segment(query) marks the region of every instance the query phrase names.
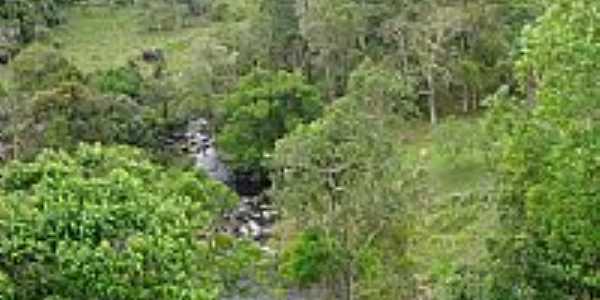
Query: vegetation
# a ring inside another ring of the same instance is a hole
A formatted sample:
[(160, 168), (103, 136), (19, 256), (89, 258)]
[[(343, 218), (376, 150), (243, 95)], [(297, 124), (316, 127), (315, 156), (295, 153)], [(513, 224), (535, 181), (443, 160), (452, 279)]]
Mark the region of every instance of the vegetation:
[[(597, 142), (597, 126), (593, 120), (597, 105), (594, 101), (598, 92), (589, 82), (597, 71), (587, 63), (599, 49), (588, 32), (600, 15), (591, 12), (597, 9), (598, 4), (586, 1), (561, 1), (547, 11), (538, 24), (525, 32), (527, 38), (526, 53), (518, 63), (524, 87), (532, 88), (529, 77), (534, 75), (540, 87), (530, 92), (529, 105), (535, 105), (534, 109), (511, 121), (515, 127), (510, 132), (512, 136), (503, 135), (500, 140), (503, 148), (499, 168), (506, 184), (502, 194), (502, 203), (509, 206), (504, 209), (515, 219), (509, 219), (510, 238), (504, 242), (513, 252), (508, 255), (522, 255), (523, 261), (517, 265), (506, 262), (511, 271), (521, 270), (520, 282), (533, 299), (565, 299), (572, 297), (579, 299), (591, 299), (598, 295), (600, 274), (597, 266), (600, 239), (593, 223), (599, 219), (594, 183), (595, 154)], [(507, 254), (501, 252), (500, 256), (508, 260)]]
[[(401, 242), (404, 229), (401, 220), (403, 204), (398, 185), (394, 182), (397, 174), (401, 169), (390, 138), (386, 133), (382, 122), (372, 119), (361, 111), (357, 111), (353, 103), (343, 99), (334, 105), (324, 118), (309, 125), (300, 127), (286, 138), (278, 141), (274, 159), (274, 168), (281, 171), (281, 175), (275, 176), (274, 197), (281, 201), (280, 205), (288, 217), (293, 219), (301, 231), (307, 231), (301, 238), (299, 248), (292, 250), (289, 274), (291, 278), (303, 284), (325, 280), (331, 292), (344, 300), (356, 294), (360, 297), (372, 296), (381, 299), (396, 297), (400, 291), (384, 287), (394, 284), (383, 279), (385, 274), (396, 280), (396, 258), (403, 258), (402, 249), (395, 249), (388, 253), (384, 245), (389, 242)], [(304, 262), (306, 255), (314, 255), (326, 261)], [(394, 263), (385, 263), (390, 257), (394, 257)], [(318, 246), (310, 245), (316, 242)]]
[(224, 152), (229, 155), (235, 167), (248, 170), (255, 170), (262, 166), (264, 157), (272, 152), (276, 141), (294, 129), (300, 124), (306, 123), (317, 118), (321, 110), (321, 104), (318, 91), (309, 85), (303, 83), (302, 76), (280, 72), (272, 74), (268, 72), (257, 71), (241, 79), (239, 87), (221, 105), (223, 127), (219, 136), (219, 145)]
[[(600, 254), (598, 175), (598, 75), (600, 4), (591, 0), (471, 0), (154, 0), (134, 1), (0, 0), (0, 298), (17, 300), (52, 299), (224, 299), (257, 288), (265, 295), (305, 294), (305, 299), (384, 300), (412, 299), (441, 300), (591, 300), (600, 299)], [(254, 212), (243, 209), (248, 206), (275, 207), (276, 227), (267, 228)], [(192, 160), (209, 174), (223, 161), (232, 173), (225, 186), (189, 164)], [(235, 194), (259, 189), (261, 196), (237, 198)], [(260, 243), (244, 238), (243, 232), (260, 232)]]
[(2, 283), (9, 288), (0, 290), (0, 294), (7, 299), (75, 299), (79, 298), (118, 299), (215, 299), (230, 276), (235, 276), (236, 269), (225, 269), (219, 264), (220, 256), (241, 255), (236, 251), (249, 251), (242, 245), (224, 249), (213, 248), (208, 242), (199, 239), (199, 231), (206, 230), (219, 212), (235, 201), (235, 196), (223, 186), (192, 173), (173, 169), (166, 170), (149, 162), (140, 151), (123, 147), (109, 148), (82, 145), (71, 155), (64, 152), (45, 152), (30, 163), (13, 162), (3, 169), (1, 187), (1, 249)]

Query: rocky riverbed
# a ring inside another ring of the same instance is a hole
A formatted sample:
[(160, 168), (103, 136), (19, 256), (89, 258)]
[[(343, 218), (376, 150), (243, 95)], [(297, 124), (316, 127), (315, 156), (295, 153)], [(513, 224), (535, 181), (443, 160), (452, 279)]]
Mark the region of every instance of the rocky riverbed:
[[(170, 144), (179, 146), (181, 151), (188, 154), (193, 158), (195, 166), (212, 178), (232, 187), (240, 197), (240, 201), (236, 207), (223, 215), (223, 221), (217, 231), (229, 234), (237, 238), (244, 238), (251, 239), (257, 242), (267, 255), (277, 255), (274, 251), (267, 246), (267, 242), (272, 235), (275, 223), (279, 217), (279, 213), (268, 197), (257, 188), (260, 184), (255, 178), (248, 177), (238, 178), (228, 169), (226, 164), (220, 159), (213, 137), (209, 133), (207, 120), (199, 119), (190, 123), (186, 131), (171, 138)], [(273, 300), (282, 298), (273, 296), (269, 289), (250, 280), (239, 283), (247, 292), (242, 295), (236, 295), (225, 298), (222, 300)], [(323, 291), (316, 289), (298, 290), (294, 289), (287, 291), (283, 299), (292, 300), (316, 300), (323, 299)]]
[(185, 152), (191, 155), (197, 168), (206, 172), (206, 174), (212, 178), (230, 186), (240, 194), (240, 202), (235, 208), (224, 215), (222, 224), (218, 230), (240, 238), (249, 238), (259, 242), (264, 243), (272, 234), (273, 226), (279, 214), (267, 197), (263, 194), (259, 193), (247, 193), (236, 188), (237, 182), (235, 177), (221, 160), (217, 151), (214, 140), (207, 131), (208, 123), (206, 120), (201, 119), (190, 123), (186, 132), (179, 135), (182, 139), (180, 147)]

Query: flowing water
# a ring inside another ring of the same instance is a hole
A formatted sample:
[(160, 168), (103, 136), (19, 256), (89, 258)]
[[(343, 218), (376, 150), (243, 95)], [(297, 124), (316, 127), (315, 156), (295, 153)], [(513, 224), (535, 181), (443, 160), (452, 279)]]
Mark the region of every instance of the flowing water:
[[(240, 195), (240, 203), (231, 211), (223, 216), (225, 222), (219, 230), (240, 238), (249, 238), (255, 240), (268, 255), (274, 255), (273, 251), (264, 245), (271, 236), (272, 230), (278, 216), (278, 212), (266, 196), (261, 193), (257, 193), (257, 187), (251, 185), (261, 185), (255, 182), (248, 184), (239, 184), (237, 178), (220, 158), (213, 139), (208, 132), (208, 122), (202, 118), (190, 123), (184, 136), (186, 140), (186, 148), (193, 158), (196, 168), (204, 171), (210, 177), (233, 187)], [(283, 298), (273, 296), (267, 288), (249, 280), (240, 282), (246, 292), (242, 295), (236, 295), (224, 298), (221, 300), (278, 300)], [(322, 299), (323, 291), (315, 290), (290, 290), (283, 299), (292, 300), (317, 300)]]

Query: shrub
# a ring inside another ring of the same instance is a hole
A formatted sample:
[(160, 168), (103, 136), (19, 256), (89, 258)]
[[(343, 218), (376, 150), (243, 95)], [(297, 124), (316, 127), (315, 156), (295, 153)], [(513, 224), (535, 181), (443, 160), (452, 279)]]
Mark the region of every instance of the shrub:
[(62, 152), (46, 151), (30, 163), (12, 162), (0, 172), (0, 288), (0, 298), (20, 300), (39, 299), (215, 299), (241, 268), (255, 258), (249, 248), (234, 241), (221, 248), (212, 248), (208, 242), (199, 239), (200, 232), (208, 230), (212, 221), (224, 209), (236, 201), (236, 197), (226, 187), (192, 173), (174, 169), (164, 169), (151, 163), (142, 152), (126, 147), (105, 147), (82, 145), (72, 156)]
[(121, 94), (133, 97), (139, 96), (143, 80), (142, 76), (137, 70), (132, 67), (119, 67), (121, 68), (112, 69), (104, 72), (100, 72), (91, 78), (92, 85), (99, 89), (100, 92), (111, 94)]
[(80, 81), (82, 77), (80, 72), (64, 57), (56, 50), (40, 44), (35, 44), (22, 51), (14, 60), (11, 64), (17, 89), (24, 91), (34, 91), (47, 89), (52, 87), (59, 83), (67, 81)]
[(341, 257), (344, 252), (337, 241), (326, 236), (324, 231), (312, 228), (303, 232), (290, 244), (283, 254), (280, 270), (287, 280), (305, 286), (321, 282), (325, 278), (333, 278), (342, 267)]

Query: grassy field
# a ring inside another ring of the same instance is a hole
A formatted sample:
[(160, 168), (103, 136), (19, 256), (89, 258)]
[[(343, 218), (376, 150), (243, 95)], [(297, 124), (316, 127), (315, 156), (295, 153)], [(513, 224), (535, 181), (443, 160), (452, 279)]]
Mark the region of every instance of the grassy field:
[(408, 252), (415, 269), (415, 273), (427, 281), (433, 278), (450, 278), (455, 271), (463, 266), (474, 266), (490, 258), (486, 246), (486, 239), (498, 233), (498, 218), (493, 201), (480, 195), (488, 195), (494, 186), (495, 178), (489, 173), (485, 150), (481, 148), (483, 134), (477, 120), (469, 119), (448, 119), (433, 129), (420, 123), (419, 134), (407, 140), (403, 158), (409, 169), (418, 171), (423, 175), (420, 181), (423, 191), (420, 198), (408, 203), (408, 209), (412, 223)]
[(85, 73), (108, 69), (126, 64), (129, 59), (140, 57), (143, 50), (153, 48), (158, 48), (164, 51), (168, 61), (170, 70), (175, 72), (185, 69), (192, 61), (191, 46), (195, 39), (203, 39), (211, 28), (203, 27), (201, 22), (194, 26), (170, 31), (148, 31), (143, 22), (143, 11), (135, 7), (125, 8), (103, 7), (75, 7), (69, 11), (68, 23), (53, 31), (51, 37), (53, 43), (59, 45), (61, 52)]

